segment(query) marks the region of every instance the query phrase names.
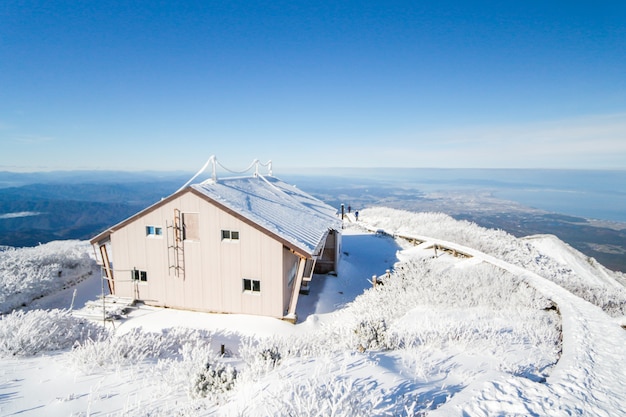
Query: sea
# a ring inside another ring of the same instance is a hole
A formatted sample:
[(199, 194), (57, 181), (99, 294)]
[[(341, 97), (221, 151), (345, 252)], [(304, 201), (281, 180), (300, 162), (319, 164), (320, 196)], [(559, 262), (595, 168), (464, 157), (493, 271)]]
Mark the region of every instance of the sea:
[(309, 173), (319, 178), (324, 175), (348, 179), (368, 179), (387, 182), (390, 186), (405, 186), (424, 193), (461, 191), (469, 193), (476, 192), (488, 192), (495, 198), (512, 201), (525, 206), (550, 212), (596, 220), (603, 220), (626, 223), (626, 170), (583, 170), (535, 169), (440, 169), (418, 168), (334, 168), (323, 172), (319, 169)]

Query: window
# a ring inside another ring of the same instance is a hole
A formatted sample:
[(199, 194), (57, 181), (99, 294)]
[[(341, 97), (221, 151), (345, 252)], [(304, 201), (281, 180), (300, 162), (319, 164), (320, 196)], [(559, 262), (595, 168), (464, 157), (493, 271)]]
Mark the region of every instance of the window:
[(146, 236), (162, 236), (162, 228), (157, 226), (146, 226)]
[(237, 231), (225, 230), (221, 230), (221, 239), (224, 240), (234, 241), (239, 240), (239, 232)]
[(132, 275), (132, 280), (137, 281), (143, 282), (147, 282), (147, 273), (146, 271), (142, 271), (135, 269), (134, 269), (131, 271)]
[(243, 279), (243, 286), (244, 292), (260, 292), (260, 281), (258, 280), (247, 279)]
[(183, 240), (200, 241), (199, 228), (199, 213), (182, 213), (183, 235)]

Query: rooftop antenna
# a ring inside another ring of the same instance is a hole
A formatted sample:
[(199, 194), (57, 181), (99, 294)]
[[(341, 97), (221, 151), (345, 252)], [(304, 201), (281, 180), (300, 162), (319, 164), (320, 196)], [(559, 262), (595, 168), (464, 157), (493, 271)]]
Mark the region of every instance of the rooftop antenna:
[(216, 168), (217, 162), (217, 158), (213, 155), (209, 160), (210, 162), (212, 158), (212, 174), (211, 179), (212, 177), (213, 182), (217, 182)]
[(215, 156), (216, 155), (212, 155), (198, 172), (188, 181), (181, 187), (176, 191), (180, 191), (185, 188), (191, 183), (201, 174), (205, 171), (208, 166), (208, 165), (212, 163), (212, 180), (215, 181), (217, 180), (216, 173), (216, 168), (217, 160)]
[(268, 176), (273, 176), (272, 169), (272, 161), (270, 160), (267, 161), (269, 162), (265, 163), (266, 164), (261, 163), (258, 159), (254, 161), (256, 167), (254, 176), (257, 177), (258, 177), (259, 173), (258, 172), (258, 168), (259, 164), (264, 167), (267, 167), (268, 169)]
[(211, 178), (213, 182), (217, 182), (217, 177), (216, 170), (218, 165), (225, 170), (237, 174), (242, 174), (249, 171), (250, 169), (254, 167), (254, 177), (259, 177), (259, 165), (263, 166), (268, 168), (268, 176), (273, 176), (272, 167), (272, 162), (270, 159), (266, 164), (261, 163), (258, 159), (253, 160), (253, 161), (245, 170), (241, 171), (234, 171), (227, 168), (220, 164), (217, 159), (215, 155), (212, 155), (198, 172), (188, 181), (181, 187), (177, 191), (177, 192), (182, 190), (190, 184), (201, 174), (208, 168), (209, 164), (213, 165), (212, 166), (212, 173)]

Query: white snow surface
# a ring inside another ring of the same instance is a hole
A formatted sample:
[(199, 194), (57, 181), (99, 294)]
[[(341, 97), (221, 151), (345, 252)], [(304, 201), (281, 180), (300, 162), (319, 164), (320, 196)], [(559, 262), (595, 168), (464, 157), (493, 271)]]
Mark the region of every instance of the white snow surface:
[(340, 229), (341, 223), (336, 214), (336, 209), (304, 192), (292, 185), (286, 183), (275, 177), (267, 177), (258, 175), (250, 177), (221, 178), (217, 180), (208, 180), (199, 184), (190, 185), (196, 190), (229, 208), (296, 246), (311, 255), (329, 229)]
[[(41, 308), (64, 308), (50, 311), (44, 321), (42, 309), (4, 315), (0, 321), (0, 416), (87, 416), (322, 415), (535, 416), (554, 415), (609, 416), (626, 415), (626, 332), (620, 325), (615, 309), (603, 305), (604, 295), (595, 296), (597, 306), (580, 297), (612, 287), (619, 296), (622, 290), (609, 271), (550, 235), (521, 239), (436, 214), (419, 214), (381, 208), (361, 210), (358, 224), (347, 222), (343, 242), (343, 256), (337, 276), (315, 276), (309, 296), (300, 296), (298, 324), (292, 325), (275, 319), (241, 315), (217, 315), (140, 306), (100, 333), (68, 312), (68, 289), (36, 300)], [(44, 350), (33, 356), (25, 356), (18, 350), (43, 339), (64, 341), (60, 331), (47, 332), (56, 320), (94, 333), (89, 341), (77, 337), (74, 349)], [(73, 308), (81, 307), (83, 300), (97, 300), (101, 287), (99, 278), (93, 274), (78, 285)], [(440, 249), (434, 257), (434, 244), (472, 256), (460, 259)], [(419, 237), (419, 247), (387, 234)], [(370, 280), (375, 273), (384, 284), (373, 288)], [(576, 279), (564, 288), (564, 279)], [(226, 355), (218, 354), (223, 344)]]

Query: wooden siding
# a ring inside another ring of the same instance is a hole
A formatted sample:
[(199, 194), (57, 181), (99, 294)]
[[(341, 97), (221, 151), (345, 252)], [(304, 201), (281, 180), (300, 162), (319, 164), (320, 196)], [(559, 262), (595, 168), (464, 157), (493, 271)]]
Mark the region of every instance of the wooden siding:
[[(203, 311), (252, 314), (282, 317), (288, 304), (284, 269), (285, 265), (291, 266), (297, 256), (285, 256), (282, 243), (237, 217), (223, 210), (192, 192), (184, 192), (124, 224), (111, 234), (112, 254), (116, 295), (132, 297), (154, 305)], [(197, 236), (183, 242), (184, 267), (179, 275), (170, 267), (173, 261), (172, 249), (167, 249), (172, 243), (174, 230), (168, 227), (174, 223), (175, 208), (182, 213), (197, 213)], [(261, 281), (261, 292), (243, 291), (243, 278)], [(147, 272), (147, 282), (131, 282), (131, 272), (134, 268)], [(222, 230), (239, 231), (239, 240), (222, 240)], [(146, 235), (146, 226), (162, 227), (162, 236)]]

